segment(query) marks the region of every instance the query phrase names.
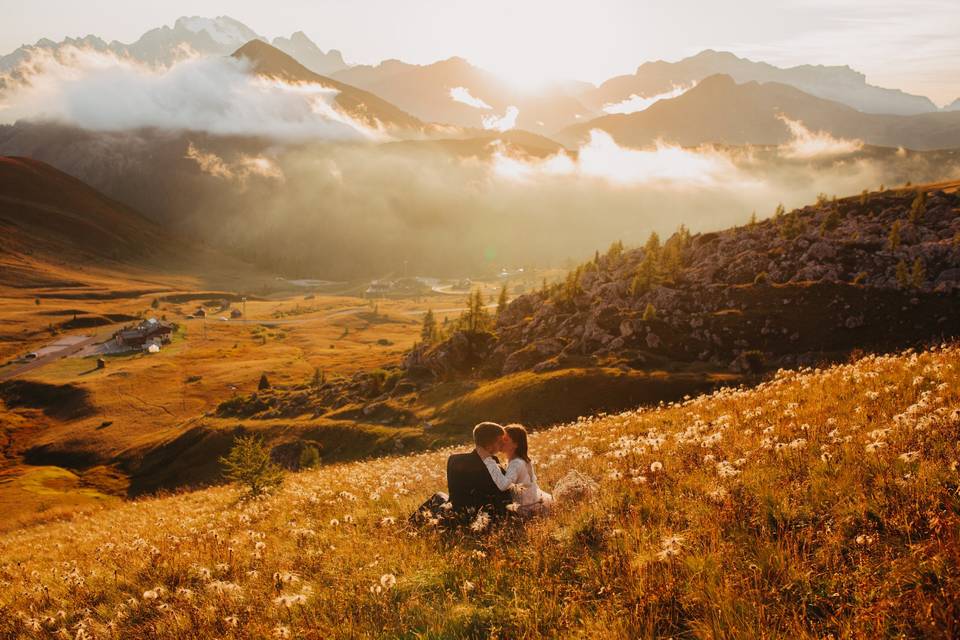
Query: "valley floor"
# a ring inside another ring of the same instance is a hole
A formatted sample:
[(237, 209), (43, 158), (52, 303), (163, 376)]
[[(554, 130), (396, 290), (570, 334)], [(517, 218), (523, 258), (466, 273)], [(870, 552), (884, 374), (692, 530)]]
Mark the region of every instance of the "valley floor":
[(276, 495), (247, 502), (230, 486), (69, 513), (64, 519), (0, 535), (0, 637), (188, 638), (389, 637), (419, 638), (656, 637), (695, 638), (956, 637), (960, 631), (960, 450), (960, 347), (956, 345), (876, 357), (822, 370), (785, 371), (754, 389), (726, 390), (657, 408), (583, 419), (532, 434), (530, 447), (542, 485), (558, 499), (555, 514), (523, 526), (453, 534), (406, 526), (406, 518), (430, 493), (444, 488), (444, 461), (450, 450), (340, 465), (289, 475)]

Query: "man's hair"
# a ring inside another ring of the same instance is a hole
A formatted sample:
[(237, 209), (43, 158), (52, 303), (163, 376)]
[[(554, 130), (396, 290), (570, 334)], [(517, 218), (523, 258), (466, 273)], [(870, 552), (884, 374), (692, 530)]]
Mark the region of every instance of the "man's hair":
[(479, 447), (487, 448), (496, 440), (504, 435), (505, 431), (501, 425), (491, 422), (483, 422), (476, 425), (473, 430), (473, 434), (475, 445)]

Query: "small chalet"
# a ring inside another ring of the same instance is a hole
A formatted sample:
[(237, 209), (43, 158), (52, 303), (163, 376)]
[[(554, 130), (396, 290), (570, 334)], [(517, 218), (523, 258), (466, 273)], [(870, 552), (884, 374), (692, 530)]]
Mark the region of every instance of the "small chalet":
[(125, 327), (114, 334), (114, 339), (119, 346), (135, 349), (147, 349), (152, 345), (159, 346), (170, 343), (176, 325), (151, 318), (133, 327)]

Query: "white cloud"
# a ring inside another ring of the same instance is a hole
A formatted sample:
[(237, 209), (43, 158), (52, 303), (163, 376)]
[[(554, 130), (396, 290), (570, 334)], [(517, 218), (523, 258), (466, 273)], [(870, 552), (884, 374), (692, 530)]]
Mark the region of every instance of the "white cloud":
[(109, 54), (85, 49), (68, 47), (56, 53), (37, 51), (14, 71), (0, 78), (0, 86), (6, 86), (0, 99), (0, 123), (18, 120), (54, 121), (99, 131), (117, 131), (151, 127), (172, 130), (192, 130), (224, 135), (260, 135), (282, 140), (324, 139), (341, 140), (375, 139), (382, 136), (339, 110), (335, 102), (338, 91), (318, 84), (291, 84), (250, 74), (247, 62), (229, 57), (195, 58), (176, 62), (168, 68), (155, 69)]
[(636, 94), (632, 94), (626, 99), (618, 103), (608, 103), (603, 106), (603, 111), (609, 114), (629, 114), (639, 112), (645, 110), (660, 100), (671, 99), (679, 96), (695, 86), (696, 82), (692, 84), (684, 86), (675, 86), (669, 91), (648, 97), (640, 96)]
[(575, 176), (580, 178), (597, 179), (615, 185), (628, 186), (653, 186), (675, 188), (691, 187), (731, 189), (751, 185), (754, 181), (743, 174), (728, 156), (711, 148), (692, 150), (658, 142), (653, 148), (639, 149), (620, 147), (608, 133), (601, 130), (592, 130), (588, 142), (579, 148), (575, 157), (562, 152), (541, 160), (515, 157), (501, 148), (493, 156), (493, 173), (499, 177), (524, 182), (534, 179), (561, 176)]
[(228, 162), (214, 153), (204, 151), (190, 142), (185, 157), (194, 161), (203, 172), (211, 176), (244, 184), (253, 176), (280, 181), (284, 181), (284, 174), (275, 161), (263, 155), (251, 156), (243, 154), (234, 162)]
[(478, 109), (491, 110), (491, 106), (482, 100), (473, 96), (467, 88), (460, 86), (451, 89), (449, 93), (452, 100)]
[(492, 115), (483, 117), (482, 121), (484, 129), (490, 130), (494, 130), (502, 132), (512, 129), (516, 126), (516, 122), (519, 115), (519, 109), (515, 106), (510, 105), (503, 116)]
[(782, 114), (777, 117), (789, 128), (792, 135), (792, 139), (778, 148), (780, 155), (787, 158), (798, 159), (852, 154), (860, 150), (864, 145), (863, 141), (858, 139), (853, 140), (833, 137), (830, 133), (822, 131), (813, 132), (806, 128), (801, 121), (792, 120)]

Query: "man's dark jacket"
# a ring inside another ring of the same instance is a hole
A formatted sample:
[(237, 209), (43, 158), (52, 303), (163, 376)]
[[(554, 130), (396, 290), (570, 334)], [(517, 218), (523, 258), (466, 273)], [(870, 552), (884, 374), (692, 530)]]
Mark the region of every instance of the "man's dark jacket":
[(447, 477), (449, 498), (454, 510), (459, 513), (472, 512), (484, 507), (499, 515), (506, 513), (506, 507), (511, 501), (510, 491), (500, 491), (492, 479), (488, 470), (478, 452), (475, 450), (468, 453), (454, 454), (447, 459)]

